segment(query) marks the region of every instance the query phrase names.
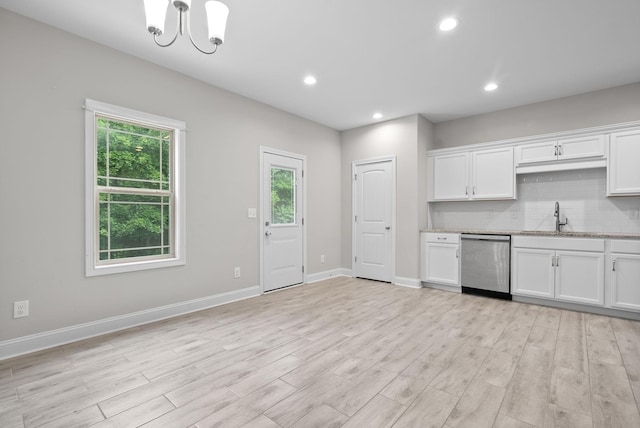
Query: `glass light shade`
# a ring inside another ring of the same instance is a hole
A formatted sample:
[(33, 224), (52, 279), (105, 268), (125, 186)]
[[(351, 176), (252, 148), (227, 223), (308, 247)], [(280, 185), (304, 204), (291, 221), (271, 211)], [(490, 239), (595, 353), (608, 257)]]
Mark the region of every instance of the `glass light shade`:
[(212, 0), (206, 3), (205, 6), (207, 15), (209, 38), (210, 41), (215, 44), (222, 44), (224, 40), (227, 19), (229, 12), (228, 6), (218, 1)]
[(190, 10), (191, 8), (191, 0), (174, 0), (173, 3), (174, 6), (178, 9)]
[(144, 5), (146, 18), (147, 28), (150, 33), (160, 35), (164, 32), (167, 9), (169, 5), (169, 0), (144, 0)]

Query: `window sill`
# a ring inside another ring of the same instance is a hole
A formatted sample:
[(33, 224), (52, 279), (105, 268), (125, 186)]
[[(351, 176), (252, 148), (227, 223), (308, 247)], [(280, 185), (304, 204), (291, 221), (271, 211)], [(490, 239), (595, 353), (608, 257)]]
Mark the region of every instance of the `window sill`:
[(122, 273), (164, 268), (185, 265), (186, 263), (184, 258), (170, 258), (172, 259), (151, 260), (131, 262), (94, 266), (87, 266), (86, 273), (87, 277), (97, 276)]

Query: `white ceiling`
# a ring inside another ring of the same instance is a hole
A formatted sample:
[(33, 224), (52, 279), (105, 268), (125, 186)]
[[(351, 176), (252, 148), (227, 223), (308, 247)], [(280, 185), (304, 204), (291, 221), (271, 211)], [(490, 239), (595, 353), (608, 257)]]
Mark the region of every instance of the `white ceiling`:
[[(340, 130), (373, 123), (372, 113), (383, 112), (383, 120), (419, 113), (434, 123), (640, 81), (640, 0), (223, 0), (230, 9), (225, 42), (215, 55), (208, 56), (198, 53), (184, 38), (168, 49), (157, 47), (146, 29), (143, 0), (0, 0), (0, 6), (217, 86)], [(203, 0), (193, 0), (194, 37), (206, 45)], [(450, 34), (438, 31), (439, 20), (450, 15), (458, 16), (461, 25)], [(485, 93), (482, 87), (492, 79), (501, 85), (497, 92)], [(306, 87), (301, 80), (309, 72), (319, 79), (314, 87)], [(174, 28), (175, 10), (169, 10), (167, 32)]]

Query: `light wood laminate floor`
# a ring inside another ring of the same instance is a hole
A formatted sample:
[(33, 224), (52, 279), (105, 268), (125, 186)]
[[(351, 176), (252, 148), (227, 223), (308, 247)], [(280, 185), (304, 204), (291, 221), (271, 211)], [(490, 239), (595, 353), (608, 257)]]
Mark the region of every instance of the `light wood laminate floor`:
[(293, 288), (180, 317), (0, 362), (0, 427), (58, 427), (305, 427), (640, 427), (640, 323), (632, 321), (427, 289), (412, 289), (371, 281), (338, 277), (319, 283)]

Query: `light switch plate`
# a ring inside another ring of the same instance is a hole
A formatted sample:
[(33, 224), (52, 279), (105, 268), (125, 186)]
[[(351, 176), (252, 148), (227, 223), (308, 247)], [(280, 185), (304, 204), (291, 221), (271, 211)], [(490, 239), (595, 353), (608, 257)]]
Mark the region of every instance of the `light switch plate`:
[(248, 218), (256, 218), (256, 208), (248, 208)]

